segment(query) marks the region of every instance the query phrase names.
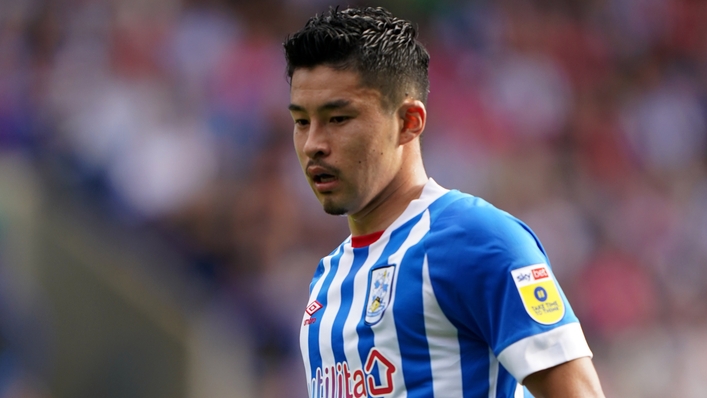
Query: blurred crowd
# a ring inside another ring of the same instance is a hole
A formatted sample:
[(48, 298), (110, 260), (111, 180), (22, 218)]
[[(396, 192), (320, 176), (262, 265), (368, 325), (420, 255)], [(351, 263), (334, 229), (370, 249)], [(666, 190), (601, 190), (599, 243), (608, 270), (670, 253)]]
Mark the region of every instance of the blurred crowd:
[[(609, 397), (697, 397), (707, 389), (707, 44), (707, 2), (696, 0), (537, 0), (531, 1), (389, 0), (376, 3), (418, 23), (421, 40), (431, 52), (429, 118), (422, 145), (428, 174), (447, 188), (456, 188), (484, 198), (524, 220), (543, 241), (556, 274), (583, 325), (595, 353), (595, 362)], [(7, 0), (0, 2), (0, 156), (20, 157), (40, 171), (43, 179), (69, 192), (73, 201), (127, 228), (154, 230), (190, 264), (173, 272), (203, 283), (224, 317), (246, 314), (254, 351), (253, 369), (262, 397), (306, 396), (296, 336), (309, 282), (317, 261), (348, 235), (345, 219), (325, 216), (306, 184), (293, 152), (282, 41), (310, 16), (330, 6), (324, 0), (267, 0), (258, 2), (214, 0)], [(10, 397), (14, 370), (10, 356), (12, 318), (0, 303), (0, 397)]]

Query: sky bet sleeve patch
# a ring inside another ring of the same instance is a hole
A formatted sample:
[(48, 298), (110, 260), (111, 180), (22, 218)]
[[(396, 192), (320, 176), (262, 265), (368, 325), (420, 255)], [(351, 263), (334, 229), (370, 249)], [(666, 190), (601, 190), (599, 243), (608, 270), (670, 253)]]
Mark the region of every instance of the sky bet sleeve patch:
[(565, 305), (559, 292), (553, 276), (546, 264), (537, 264), (510, 271), (512, 276), (526, 310), (532, 319), (541, 324), (550, 325), (559, 322), (563, 317), (565, 313)]

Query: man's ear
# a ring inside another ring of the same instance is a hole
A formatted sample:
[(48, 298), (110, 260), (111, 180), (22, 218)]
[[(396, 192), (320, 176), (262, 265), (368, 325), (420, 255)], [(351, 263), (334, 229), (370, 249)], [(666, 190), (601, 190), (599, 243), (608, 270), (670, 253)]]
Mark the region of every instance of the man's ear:
[(421, 135), (424, 130), (426, 119), (426, 109), (424, 105), (421, 101), (412, 99), (406, 99), (399, 109), (398, 113), (402, 123), (401, 124), (399, 144), (403, 145), (413, 140)]

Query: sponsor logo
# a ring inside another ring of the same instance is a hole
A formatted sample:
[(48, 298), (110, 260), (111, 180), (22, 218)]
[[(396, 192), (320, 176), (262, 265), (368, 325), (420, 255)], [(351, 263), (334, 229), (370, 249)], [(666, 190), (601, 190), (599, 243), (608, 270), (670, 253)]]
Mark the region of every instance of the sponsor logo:
[(307, 314), (311, 316), (323, 307), (317, 300), (315, 300), (307, 306), (306, 311)]
[(549, 275), (546, 269), (544, 268), (537, 268), (532, 270), (532, 273), (535, 280), (537, 280), (549, 277)]
[(346, 361), (337, 363), (324, 369), (320, 367), (316, 369), (310, 381), (310, 398), (348, 398), (383, 397), (393, 393), (394, 389), (393, 376), (398, 368), (376, 348), (372, 348), (362, 369), (351, 369)]
[(367, 298), (367, 304), (365, 318), (366, 323), (371, 324), (375, 324), (381, 319), (383, 314), (389, 303), (391, 296), (392, 284), (395, 268), (394, 264), (384, 267), (373, 269), (370, 274), (369, 287)]
[(306, 308), (305, 311), (306, 315), (309, 315), (309, 318), (305, 318), (304, 321), (303, 326), (307, 326), (312, 324), (316, 322), (317, 318), (314, 318), (312, 315), (318, 311), (322, 308), (323, 308), (323, 305), (316, 300), (315, 300), (309, 304)]
[[(526, 311), (535, 322), (548, 325), (559, 322), (563, 317), (565, 313), (565, 305), (554, 279), (546, 264), (537, 264), (511, 271), (512, 277), (520, 295), (523, 304)], [(527, 277), (532, 274), (532, 278)]]

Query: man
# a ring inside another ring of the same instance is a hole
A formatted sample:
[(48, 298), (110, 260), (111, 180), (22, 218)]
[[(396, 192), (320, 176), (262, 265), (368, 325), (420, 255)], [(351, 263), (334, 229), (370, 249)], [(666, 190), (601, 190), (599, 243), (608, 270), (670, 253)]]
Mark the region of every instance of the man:
[(346, 215), (352, 236), (319, 263), (310, 287), (310, 296), (301, 327), (301, 343), (310, 397), (523, 397), (528, 389), (536, 397), (603, 397), (590, 352), (577, 319), (554, 278), (545, 251), (529, 228), (512, 216), (471, 195), (445, 189), (427, 177), (421, 157), (420, 138), (425, 126), (429, 55), (416, 38), (415, 27), (380, 8), (336, 10), (311, 18), (302, 30), (289, 37), (285, 43), (296, 151), (308, 181), (327, 214)]

